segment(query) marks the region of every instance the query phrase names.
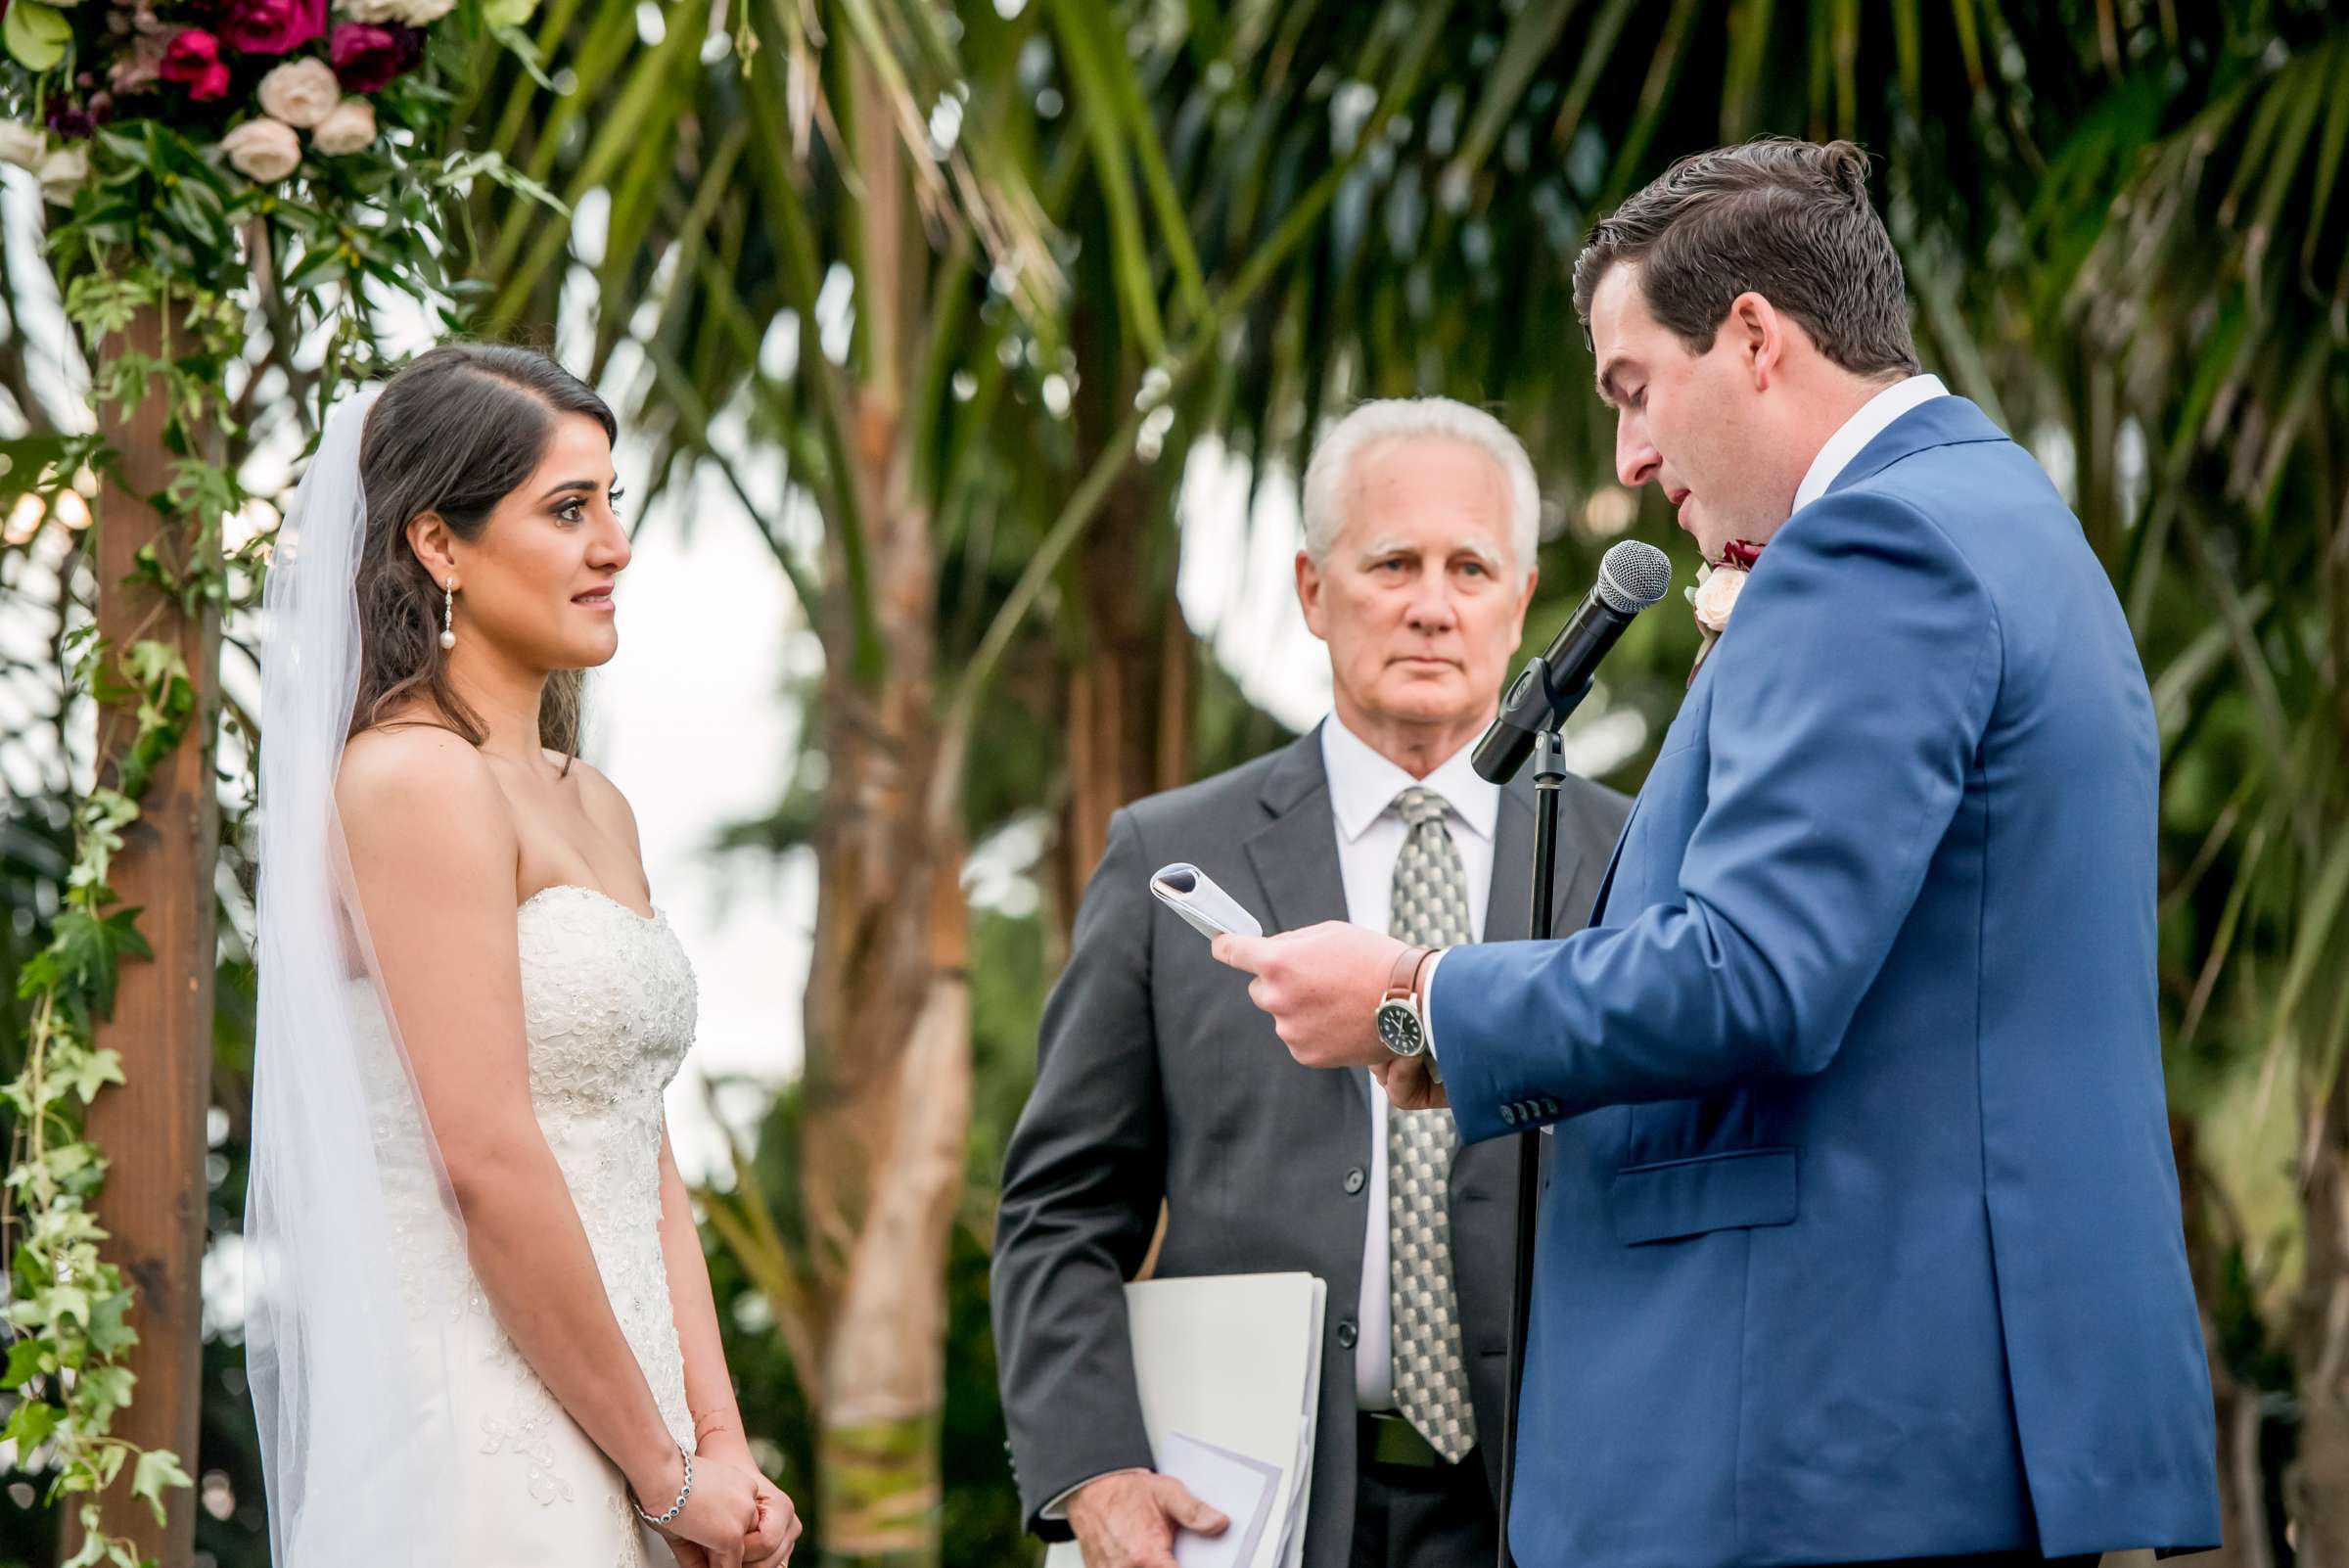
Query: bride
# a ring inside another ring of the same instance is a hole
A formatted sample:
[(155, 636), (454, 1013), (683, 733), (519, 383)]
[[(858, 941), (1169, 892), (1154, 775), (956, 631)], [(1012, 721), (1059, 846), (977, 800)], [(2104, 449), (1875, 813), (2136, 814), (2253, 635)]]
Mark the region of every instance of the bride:
[(541, 354), (498, 346), (439, 347), (334, 413), (278, 539), (264, 594), (258, 930), (259, 996), (248, 1222), (248, 1359), (269, 1493), (273, 1557), (283, 1568), (668, 1564), (773, 1567), (788, 1560), (801, 1529), (791, 1502), (756, 1469), (723, 1360), (710, 1280), (663, 1118), (662, 1096), (695, 1032), (695, 977), (665, 917), (651, 905), (629, 804), (577, 755), (580, 673), (617, 651), (612, 583), (631, 558), (613, 472), (614, 417), (594, 392)]

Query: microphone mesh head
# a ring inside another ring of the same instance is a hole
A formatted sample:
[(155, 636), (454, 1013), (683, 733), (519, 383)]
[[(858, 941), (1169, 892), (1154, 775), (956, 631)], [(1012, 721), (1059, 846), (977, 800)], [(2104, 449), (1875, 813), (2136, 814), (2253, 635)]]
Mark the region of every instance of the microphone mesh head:
[(1611, 609), (1626, 616), (1637, 614), (1662, 599), (1670, 586), (1673, 569), (1665, 552), (1640, 540), (1624, 540), (1611, 547), (1601, 559), (1595, 593)]

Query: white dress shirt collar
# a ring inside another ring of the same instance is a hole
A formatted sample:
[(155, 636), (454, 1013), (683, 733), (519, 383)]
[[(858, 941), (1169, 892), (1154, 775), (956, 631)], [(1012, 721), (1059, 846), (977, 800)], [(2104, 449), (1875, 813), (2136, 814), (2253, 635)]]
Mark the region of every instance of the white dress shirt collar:
[(1488, 842), (1496, 833), (1500, 788), (1479, 777), (1472, 765), (1473, 743), (1462, 747), (1424, 779), (1417, 779), (1359, 737), (1334, 713), (1322, 723), (1321, 743), (1333, 812), (1343, 842), (1358, 841), (1404, 790), (1419, 784), (1444, 798), (1457, 822)]
[(1932, 374), (1911, 376), (1879, 392), (1849, 418), (1819, 450), (1799, 485), (1792, 506), (1796, 512), (1821, 496), (1849, 463), (1891, 424), (1925, 401), (1949, 394), (1945, 386)]

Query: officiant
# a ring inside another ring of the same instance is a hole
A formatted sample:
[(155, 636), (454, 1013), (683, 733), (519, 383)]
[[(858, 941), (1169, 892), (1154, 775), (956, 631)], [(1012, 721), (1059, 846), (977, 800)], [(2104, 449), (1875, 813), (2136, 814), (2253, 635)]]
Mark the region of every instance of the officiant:
[[(1443, 1568), (1494, 1558), (1515, 1198), (1514, 1160), (1499, 1145), (1460, 1148), (1450, 1113), (1393, 1111), (1370, 1073), (1319, 1074), (1297, 1066), (1235, 974), (1146, 887), (1159, 865), (1191, 860), (1274, 931), (1341, 919), (1430, 946), (1525, 933), (1534, 826), (1531, 774), (1504, 790), (1475, 776), (1468, 752), (1495, 713), (1534, 588), (1539, 501), (1535, 471), (1517, 438), (1486, 412), (1432, 398), (1363, 403), (1323, 436), (1306, 474), (1296, 585), (1307, 625), (1328, 646), (1334, 712), (1318, 728), (1267, 758), (1118, 811), (1075, 925), (1072, 953), (1042, 1018), (1036, 1084), (1006, 1154), (993, 1270), (993, 1322), (1014, 1469), (1029, 1525), (1048, 1538), (1078, 1537), (1094, 1568), (1168, 1568), (1174, 1530), (1221, 1523), (1155, 1463), (1143, 1424), (1121, 1287), (1154, 1255), (1157, 1277), (1306, 1270), (1327, 1284), (1318, 1421), (1304, 1546), (1306, 1568)], [(1627, 803), (1601, 786), (1571, 778), (1564, 787), (1556, 929), (1573, 930), (1590, 905)]]

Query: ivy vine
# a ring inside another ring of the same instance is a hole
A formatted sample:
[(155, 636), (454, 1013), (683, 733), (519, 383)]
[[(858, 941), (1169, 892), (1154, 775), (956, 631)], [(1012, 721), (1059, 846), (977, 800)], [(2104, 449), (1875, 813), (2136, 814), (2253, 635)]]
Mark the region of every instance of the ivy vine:
[[(477, 181), (503, 183), (563, 214), (552, 195), (494, 157), (447, 150), (447, 81), (460, 72), (470, 37), (486, 33), (537, 66), (517, 24), (528, 0), (467, 0), (460, 27), (433, 30), (426, 69), (390, 85), (373, 102), (386, 122), (404, 131), (359, 156), (304, 157), (294, 175), (268, 183), (239, 172), (207, 137), (151, 117), (93, 130), (86, 177), (48, 241), (67, 317), (85, 347), (101, 435), (36, 435), (0, 442), (0, 509), (38, 496), (52, 518), (68, 488), (92, 496), (102, 476), (123, 481), (123, 465), (103, 435), (151, 398), (162, 399), (165, 488), (142, 499), (166, 520), (155, 542), (139, 551), (130, 580), (153, 591), (151, 613), (115, 646), (84, 624), (63, 638), (67, 695), (101, 705), (94, 786), (70, 803), (71, 858), (45, 946), (21, 967), (17, 991), (26, 1019), (20, 1071), (0, 1091), (15, 1124), (0, 1220), (7, 1250), (7, 1360), (0, 1386), (16, 1398), (1, 1433), (29, 1469), (46, 1456), (49, 1502), (74, 1499), (84, 1542), (66, 1568), (145, 1568), (130, 1538), (108, 1533), (99, 1496), (129, 1471), (129, 1495), (164, 1518), (167, 1494), (192, 1482), (175, 1453), (141, 1449), (112, 1430), (135, 1392), (131, 1284), (100, 1249), (108, 1237), (95, 1207), (109, 1161), (84, 1134), (84, 1112), (99, 1093), (125, 1081), (120, 1053), (98, 1044), (125, 965), (154, 955), (110, 879), (151, 781), (207, 717), (217, 670), (190, 670), (176, 634), (188, 620), (256, 603), (266, 567), (267, 536), (223, 550), (224, 523), (248, 504), (233, 465), (211, 460), (241, 439), (260, 375), (248, 346), (264, 334), (292, 402), (322, 416), (340, 383), (385, 367), (360, 297), (367, 284), (415, 300), (454, 329), (479, 288), (449, 273), (461, 204)], [(167, 325), (161, 353), (128, 349), (124, 331), (150, 311)], [(323, 357), (297, 369), (295, 345), (323, 345)], [(226, 390), (242, 357), (242, 394)]]

